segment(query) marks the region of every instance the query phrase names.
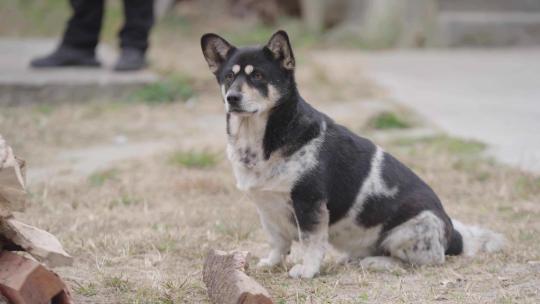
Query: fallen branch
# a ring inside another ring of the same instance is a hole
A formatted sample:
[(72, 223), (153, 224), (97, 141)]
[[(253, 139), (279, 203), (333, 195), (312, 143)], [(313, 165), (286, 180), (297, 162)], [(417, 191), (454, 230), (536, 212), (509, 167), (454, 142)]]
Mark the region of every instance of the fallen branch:
[(72, 304), (73, 302), (65, 283), (53, 272), (47, 269), (40, 263), (14, 253), (5, 251), (0, 253), (0, 267), (3, 271), (0, 271), (0, 290), (1, 298), (10, 303), (17, 304), (51, 303), (60, 304)]
[(72, 264), (73, 258), (65, 252), (61, 244), (56, 237), (46, 231), (40, 229), (18, 221), (13, 218), (8, 218), (0, 221), (0, 234), (22, 248), (40, 261), (46, 264), (50, 267), (63, 266), (68, 266)]
[(25, 165), (24, 161), (15, 157), (11, 148), (6, 143), (0, 134), (0, 218), (10, 216), (12, 211), (23, 211), (27, 204), (28, 200), (25, 188)]
[(267, 290), (245, 273), (248, 264), (247, 262), (249, 254), (244, 251), (226, 252), (212, 249), (208, 254), (205, 261), (203, 269), (203, 280), (207, 287), (209, 297), (212, 303), (227, 304), (271, 304), (273, 303)]

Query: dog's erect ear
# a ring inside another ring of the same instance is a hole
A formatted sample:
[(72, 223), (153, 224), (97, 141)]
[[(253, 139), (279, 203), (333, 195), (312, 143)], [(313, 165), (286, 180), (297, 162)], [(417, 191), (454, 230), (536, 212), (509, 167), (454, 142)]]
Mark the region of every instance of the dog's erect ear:
[(289, 70), (293, 70), (295, 66), (295, 62), (294, 57), (292, 50), (287, 33), (283, 29), (273, 34), (266, 46), (272, 53), (275, 59), (280, 60), (284, 68)]
[(207, 33), (201, 37), (201, 47), (205, 58), (209, 66), (210, 70), (214, 73), (216, 73), (221, 65), (224, 63), (230, 50), (236, 49), (222, 37), (212, 33)]

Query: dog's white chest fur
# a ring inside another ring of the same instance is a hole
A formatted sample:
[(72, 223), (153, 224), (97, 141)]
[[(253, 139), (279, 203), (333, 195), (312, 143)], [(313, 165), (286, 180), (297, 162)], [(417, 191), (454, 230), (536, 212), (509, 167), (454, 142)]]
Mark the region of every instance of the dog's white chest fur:
[(229, 139), (227, 147), (227, 154), (232, 166), (236, 181), (237, 188), (243, 191), (265, 191), (290, 193), (295, 183), (303, 174), (317, 165), (318, 151), (324, 136), (324, 128), (320, 136), (314, 139), (293, 154), (287, 157), (283, 157), (280, 151), (276, 151), (266, 160), (264, 156), (263, 145), (264, 132), (266, 127), (267, 116), (263, 115), (257, 115), (246, 117), (231, 115), (229, 122)]

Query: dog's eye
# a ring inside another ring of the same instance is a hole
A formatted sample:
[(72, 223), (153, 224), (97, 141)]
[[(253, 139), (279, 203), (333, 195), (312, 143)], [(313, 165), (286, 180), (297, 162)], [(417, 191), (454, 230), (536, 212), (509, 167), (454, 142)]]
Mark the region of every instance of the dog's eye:
[(259, 72), (255, 72), (253, 75), (253, 79), (257, 80), (258, 81), (263, 79), (263, 77), (261, 73)]
[(230, 72), (225, 75), (225, 80), (229, 82), (233, 80), (234, 78), (234, 73), (232, 72)]

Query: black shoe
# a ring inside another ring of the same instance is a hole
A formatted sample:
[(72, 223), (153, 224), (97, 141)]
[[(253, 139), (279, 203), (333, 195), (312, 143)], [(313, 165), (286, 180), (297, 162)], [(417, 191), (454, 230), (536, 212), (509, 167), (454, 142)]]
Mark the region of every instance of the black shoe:
[(92, 51), (65, 46), (61, 46), (51, 54), (47, 56), (34, 59), (30, 62), (30, 66), (34, 68), (46, 68), (67, 67), (71, 66), (92, 67), (98, 67), (102, 64), (96, 59), (94, 51)]
[(114, 71), (133, 71), (142, 69), (146, 67), (147, 63), (145, 57), (144, 51), (138, 49), (132, 48), (126, 48), (122, 50), (120, 56), (117, 61), (114, 67)]

